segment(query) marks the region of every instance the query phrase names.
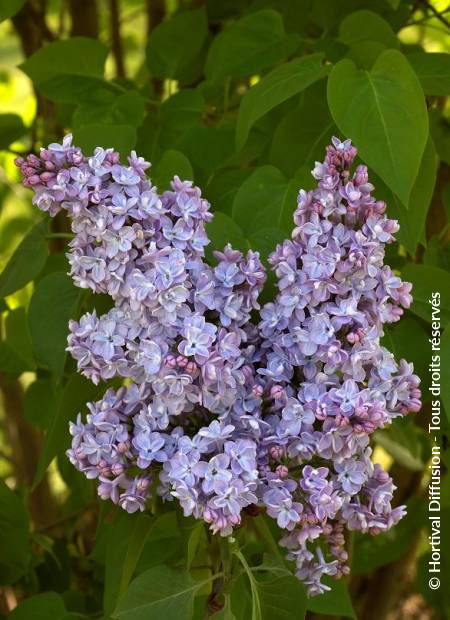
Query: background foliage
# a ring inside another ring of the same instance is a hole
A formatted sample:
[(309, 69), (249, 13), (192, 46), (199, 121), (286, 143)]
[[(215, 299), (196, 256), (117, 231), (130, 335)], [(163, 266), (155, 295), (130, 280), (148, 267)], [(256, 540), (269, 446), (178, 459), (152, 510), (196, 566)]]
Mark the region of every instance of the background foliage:
[[(442, 302), (443, 355), (443, 472), (449, 462), (446, 440), (450, 411), (450, 108), (449, 8), (445, 1), (399, 0), (94, 0), (1, 0), (0, 5), (0, 336), (1, 437), (0, 466), (0, 556), (1, 613), (15, 620), (144, 619), (286, 620), (304, 618), (420, 619), (449, 617), (450, 605), (445, 586), (433, 593), (428, 588), (427, 564), (429, 556), (426, 504), (430, 447), (427, 429), (429, 413), (430, 292), (440, 289)], [(352, 138), (370, 169), (378, 197), (388, 202), (388, 214), (401, 222), (399, 242), (389, 250), (388, 262), (414, 285), (415, 301), (408, 315), (385, 334), (389, 349), (413, 362), (423, 381), (424, 409), (415, 419), (403, 419), (375, 436), (375, 457), (389, 468), (399, 489), (396, 501), (408, 503), (409, 514), (394, 530), (373, 539), (358, 535), (353, 542), (353, 571), (351, 580), (334, 584), (330, 594), (306, 602), (302, 588), (273, 550), (273, 536), (262, 516), (249, 518), (244, 557), (250, 571), (226, 585), (225, 607), (218, 606), (211, 571), (220, 556), (216, 538), (210, 542), (203, 525), (183, 518), (171, 507), (151, 506), (150, 514), (128, 515), (97, 500), (90, 482), (72, 468), (63, 454), (69, 443), (67, 423), (100, 390), (78, 375), (64, 351), (68, 320), (95, 306), (104, 310), (106, 300), (72, 287), (64, 252), (68, 230), (63, 217), (50, 222), (31, 206), (31, 194), (19, 185), (13, 158), (61, 137), (68, 129), (74, 133), (76, 144), (88, 150), (97, 145), (113, 146), (124, 153), (134, 148), (153, 163), (151, 177), (161, 190), (166, 188), (173, 173), (196, 180), (211, 203), (216, 216), (208, 231), (216, 248), (230, 240), (236, 247), (259, 249), (264, 256), (289, 233), (298, 189), (313, 187), (309, 171), (333, 134)], [(442, 543), (442, 583), (450, 583), (448, 528)], [(449, 485), (445, 478), (442, 495), (442, 523), (450, 516)], [(259, 599), (259, 611), (250, 611), (251, 596)]]

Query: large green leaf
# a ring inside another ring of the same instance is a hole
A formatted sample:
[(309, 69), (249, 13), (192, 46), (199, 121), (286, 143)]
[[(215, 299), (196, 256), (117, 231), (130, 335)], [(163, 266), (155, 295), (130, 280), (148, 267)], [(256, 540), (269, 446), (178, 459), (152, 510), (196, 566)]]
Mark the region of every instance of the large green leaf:
[(21, 117), (16, 114), (0, 114), (0, 149), (7, 149), (12, 142), (14, 142), (23, 136), (27, 130)]
[(184, 89), (175, 94), (163, 102), (160, 108), (160, 118), (162, 123), (172, 129), (183, 131), (200, 122), (204, 105), (204, 100), (203, 96), (198, 90), (190, 89)]
[(29, 534), (28, 516), (23, 500), (7, 486), (3, 480), (0, 480), (0, 544), (2, 549), (2, 553), (0, 559), (0, 584), (3, 585), (14, 583), (28, 571), (31, 558), (31, 552)]
[(446, 53), (435, 53), (418, 52), (407, 55), (407, 58), (417, 75), (424, 90), (427, 95), (442, 96), (450, 95), (450, 55)]
[(206, 174), (207, 179), (219, 169), (225, 167), (232, 162), (235, 153), (234, 148), (234, 136), (235, 128), (233, 123), (226, 122), (216, 126), (212, 126), (194, 125), (184, 132), (176, 147), (185, 154), (193, 165), (195, 171), (200, 170)]
[(377, 192), (377, 197), (386, 201), (388, 215), (393, 219), (397, 219), (400, 225), (400, 229), (396, 235), (396, 239), (405, 246), (410, 254), (414, 256), (418, 244), (425, 236), (425, 223), (435, 186), (438, 161), (432, 140), (429, 138), (423, 155), (419, 172), (411, 192), (408, 207), (402, 204), (398, 197), (382, 182), (374, 181)]
[(38, 379), (30, 384), (27, 389), (25, 394), (24, 409), (24, 414), (25, 418), (28, 422), (41, 429), (46, 430), (55, 418), (58, 404), (56, 391), (51, 381), (47, 379)]
[(108, 615), (114, 610), (120, 597), (125, 593), (132, 578), (154, 520), (150, 516), (143, 514), (128, 514), (119, 509), (116, 513), (116, 518), (109, 531), (106, 552), (104, 598), (104, 613)]
[(131, 91), (119, 95), (111, 93), (111, 96), (106, 98), (106, 102), (100, 102), (86, 103), (80, 106), (73, 116), (72, 122), (74, 127), (77, 128), (87, 125), (117, 125), (115, 124), (137, 127), (142, 123), (145, 113), (145, 100), (137, 91)]
[(44, 474), (50, 464), (55, 457), (64, 453), (70, 444), (69, 421), (75, 421), (77, 416), (85, 407), (87, 402), (95, 399), (103, 388), (96, 386), (79, 374), (72, 374), (63, 389), (58, 408), (45, 436), (44, 442), (40, 454), (34, 481), (34, 487), (41, 481)]
[(29, 282), (38, 276), (44, 265), (48, 255), (48, 247), (44, 235), (42, 223), (39, 223), (27, 234), (17, 248), (3, 271), (0, 275), (0, 297), (5, 297), (19, 290)]
[(205, 8), (193, 9), (178, 14), (168, 20), (163, 22), (151, 31), (148, 42), (147, 51), (147, 65), (152, 75), (156, 77), (182, 80), (188, 71), (190, 66), (201, 51), (205, 43), (207, 35), (207, 24)]
[(307, 605), (307, 609), (317, 614), (321, 614), (335, 616), (342, 616), (348, 618), (352, 618), (356, 619), (356, 613), (353, 607), (346, 583), (343, 579), (337, 580), (324, 578), (324, 582), (330, 587), (330, 590), (321, 595), (308, 599)]
[(361, 156), (385, 182), (404, 204), (409, 204), (409, 199), (420, 165), (428, 135), (428, 122), (423, 91), (416, 75), (402, 54), (396, 50), (387, 50), (380, 55), (371, 71), (358, 70), (352, 61), (345, 59), (340, 61), (331, 72), (328, 85), (328, 100), (333, 117), (337, 125), (347, 138), (351, 138), (359, 150)]
[(435, 314), (442, 322), (442, 328), (450, 321), (450, 272), (444, 270), (430, 265), (423, 265), (410, 263), (405, 266), (402, 272), (402, 278), (406, 281), (412, 282), (413, 286), (412, 294), (413, 298), (413, 303), (410, 310), (430, 323), (432, 319), (432, 306), (430, 302), (432, 298), (432, 293), (438, 292), (440, 300), (439, 312)]
[(113, 617), (122, 620), (158, 620), (165, 618), (172, 620), (191, 620), (195, 593), (203, 584), (194, 581), (186, 571), (171, 568), (162, 565), (150, 569), (141, 574), (133, 581), (113, 613)]
[(250, 130), (257, 120), (274, 108), (294, 95), (299, 93), (326, 74), (327, 70), (322, 64), (323, 54), (314, 54), (314, 55), (297, 58), (275, 69), (264, 77), (246, 93), (241, 102), (239, 112), (236, 134), (236, 144), (239, 151), (246, 142)]
[(109, 49), (99, 41), (89, 37), (75, 37), (53, 42), (41, 48), (19, 66), (30, 78), (38, 88), (57, 76), (91, 76), (99, 78), (103, 76), (104, 66)]
[(229, 76), (238, 77), (243, 77), (257, 73), (285, 58), (296, 49), (299, 42), (299, 36), (295, 34), (286, 35), (280, 14), (272, 10), (268, 9), (251, 13), (237, 21), (216, 36), (209, 50), (205, 67), (205, 73), (208, 79), (219, 81)]
[(365, 66), (370, 66), (379, 54), (386, 48), (399, 48), (399, 41), (390, 24), (379, 15), (371, 10), (363, 10), (352, 12), (343, 19), (340, 25), (339, 36), (340, 41), (349, 47), (349, 56), (358, 61)]
[(32, 353), (32, 346), (29, 329), (28, 328), (26, 312), (24, 307), (18, 307), (8, 312), (5, 321), (6, 342), (15, 354), (21, 361), (26, 370), (34, 370), (35, 366)]
[(60, 272), (54, 272), (44, 277), (37, 285), (30, 302), (29, 315), (29, 325), (33, 347), (36, 357), (48, 366), (51, 371), (58, 375), (63, 374), (66, 356), (66, 346), (69, 320), (73, 318), (80, 298), (80, 290), (74, 286), (70, 277)]

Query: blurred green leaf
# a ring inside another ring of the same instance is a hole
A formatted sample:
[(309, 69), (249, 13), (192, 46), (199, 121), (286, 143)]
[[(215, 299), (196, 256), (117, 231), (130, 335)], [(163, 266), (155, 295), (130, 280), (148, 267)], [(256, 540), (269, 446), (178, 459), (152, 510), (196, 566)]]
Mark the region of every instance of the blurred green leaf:
[(53, 78), (63, 75), (103, 77), (104, 66), (109, 49), (99, 41), (89, 37), (74, 37), (69, 39), (52, 42), (39, 49), (23, 63), (19, 66), (28, 76), (38, 88)]
[(56, 413), (45, 436), (44, 442), (41, 450), (33, 484), (35, 488), (42, 479), (46, 470), (54, 458), (58, 455), (64, 453), (70, 443), (70, 435), (68, 431), (69, 422), (75, 420), (80, 412), (86, 407), (86, 403), (96, 398), (104, 388), (94, 385), (84, 377), (78, 374), (72, 374), (63, 389)]
[(440, 111), (436, 109), (431, 109), (429, 112), (429, 117), (430, 133), (438, 155), (441, 160), (450, 165), (450, 121), (444, 117)]
[(5, 321), (6, 342), (11, 348), (15, 354), (22, 362), (26, 370), (33, 370), (35, 365), (33, 359), (32, 346), (29, 329), (28, 328), (26, 312), (24, 307), (19, 307), (8, 312)]
[(162, 157), (158, 162), (152, 175), (152, 182), (157, 186), (159, 191), (170, 189), (170, 183), (176, 174), (181, 180), (193, 180), (193, 171), (189, 161), (185, 155), (177, 150), (169, 149), (163, 153)]
[(428, 437), (422, 429), (414, 424), (412, 420), (405, 418), (400, 418), (393, 421), (390, 427), (375, 432), (375, 441), (385, 449), (396, 462), (410, 470), (418, 472), (423, 470), (427, 461), (430, 456), (430, 449)]
[(371, 71), (358, 70), (352, 61), (345, 59), (339, 62), (331, 72), (328, 85), (328, 100), (334, 120), (346, 139), (350, 137), (357, 146), (361, 156), (385, 182), (404, 204), (409, 204), (409, 199), (421, 162), (428, 134), (428, 124), (424, 97), (422, 89), (415, 74), (402, 54), (395, 50), (387, 50), (380, 55)]
[(352, 12), (343, 19), (340, 25), (339, 36), (340, 41), (350, 47), (359, 45), (364, 42), (371, 41), (381, 44), (381, 52), (383, 48), (399, 48), (399, 42), (390, 24), (379, 15), (369, 10), (362, 10)]
[(33, 347), (37, 359), (47, 365), (52, 372), (59, 376), (63, 375), (66, 356), (66, 348), (69, 320), (73, 318), (80, 299), (80, 290), (74, 286), (70, 277), (60, 272), (53, 272), (38, 282), (30, 302), (29, 313), (29, 325)]
[(205, 44), (207, 33), (207, 24), (205, 8), (194, 9), (179, 13), (168, 20), (163, 22), (151, 31), (148, 42), (147, 51), (147, 65), (150, 72), (154, 77), (182, 80), (189, 70), (189, 66), (193, 63)]
[(0, 543), (2, 551), (0, 558), (0, 585), (14, 584), (17, 580), (28, 572), (31, 556), (29, 533), (28, 515), (25, 506), (24, 501), (6, 485), (4, 481), (0, 479)]
[(67, 620), (68, 613), (65, 607), (63, 598), (58, 594), (54, 592), (45, 592), (23, 600), (13, 611), (9, 616), (10, 620)]
[(2, 0), (0, 6), (0, 22), (12, 17), (20, 10), (25, 3), (25, 0)]
[(430, 303), (432, 292), (440, 292), (440, 311), (438, 315), (442, 322), (442, 328), (450, 321), (450, 273), (444, 270), (433, 266), (410, 263), (405, 266), (402, 272), (402, 280), (412, 282), (413, 286), (412, 294), (413, 296), (413, 302), (411, 309), (415, 314), (431, 323), (432, 314), (431, 316), (432, 307)]
[(396, 526), (375, 536), (369, 536), (355, 532), (354, 549), (351, 571), (355, 576), (371, 572), (380, 567), (400, 559), (409, 551), (414, 544), (413, 540), (417, 533), (426, 523), (425, 501), (418, 497), (413, 497), (407, 504), (407, 514)]
[(0, 276), (0, 297), (4, 297), (9, 295), (22, 288), (29, 282), (38, 276), (45, 263), (48, 253), (48, 249), (46, 240), (44, 236), (43, 224), (39, 223), (24, 237), (7, 264)]
[(230, 76), (235, 77), (243, 77), (258, 73), (289, 56), (298, 46), (301, 37), (294, 33), (285, 35), (283, 22), (281, 16), (275, 11), (268, 9), (249, 14), (234, 23), (216, 36), (211, 44), (206, 61), (205, 70), (206, 77), (214, 81), (220, 81)]
[(408, 55), (407, 59), (415, 71), (426, 95), (445, 96), (450, 95), (450, 55), (447, 53), (433, 53), (417, 52)]
[(316, 81), (324, 77), (327, 70), (322, 64), (323, 54), (314, 54), (314, 55), (297, 58), (275, 69), (264, 77), (243, 96), (240, 106), (236, 134), (236, 144), (238, 151), (242, 148), (246, 141), (250, 130), (256, 121), (272, 109), (296, 94), (301, 92)]
[(192, 616), (194, 597), (196, 592), (202, 584), (194, 581), (187, 572), (179, 569), (173, 569), (162, 565), (150, 569), (141, 574), (133, 581), (113, 613), (113, 617), (122, 620), (159, 620), (163, 618), (170, 618), (170, 620), (191, 620)]
[(24, 404), (24, 414), (25, 418), (28, 422), (41, 429), (46, 430), (55, 417), (57, 409), (57, 396), (54, 388), (50, 380), (46, 379), (38, 379), (27, 387)]
[(27, 132), (27, 128), (24, 125), (22, 118), (15, 114), (0, 114), (0, 150), (7, 149), (9, 145), (22, 137)]
[(108, 124), (99, 123), (84, 125), (74, 128), (74, 143), (82, 149), (86, 153), (92, 153), (97, 146), (101, 144), (105, 148), (113, 148), (119, 152), (124, 161), (126, 157), (135, 146), (137, 138), (136, 130), (134, 126), (126, 124)]

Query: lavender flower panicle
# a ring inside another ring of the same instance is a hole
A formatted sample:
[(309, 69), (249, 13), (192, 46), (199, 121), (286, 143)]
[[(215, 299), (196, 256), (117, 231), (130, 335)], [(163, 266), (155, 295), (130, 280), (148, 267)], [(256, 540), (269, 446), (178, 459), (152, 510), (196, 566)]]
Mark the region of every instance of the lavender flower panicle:
[[(68, 459), (89, 478), (98, 479), (99, 497), (109, 499), (129, 512), (144, 510), (153, 482), (163, 500), (178, 500), (184, 512), (208, 523), (212, 531), (227, 537), (242, 520), (244, 508), (257, 504), (287, 532), (281, 540), (311, 596), (328, 590), (321, 580), (326, 574), (337, 578), (348, 572), (343, 528), (376, 534), (388, 529), (404, 515), (404, 507), (390, 508), (394, 487), (389, 475), (371, 461), (370, 434), (400, 416), (420, 410), (419, 380), (406, 360), (398, 363), (380, 343), (384, 324), (397, 321), (411, 302), (411, 285), (400, 280), (384, 263), (384, 245), (393, 241), (398, 224), (385, 216), (385, 203), (374, 200), (365, 165), (349, 171), (357, 151), (349, 141), (332, 140), (323, 163), (317, 163), (312, 173), (318, 182), (315, 191), (299, 193), (292, 238), (279, 245), (268, 260), (279, 282), (276, 299), (259, 309), (258, 298), (267, 276), (256, 251), (244, 255), (228, 246), (215, 254), (216, 267), (204, 262), (204, 248), (208, 242), (204, 226), (212, 217), (207, 202), (193, 183), (174, 178), (171, 190), (160, 195), (144, 173), (149, 164), (132, 152), (125, 167), (116, 152), (98, 147), (92, 157), (85, 157), (67, 135), (62, 145), (53, 144), (36, 155), (16, 159), (27, 187), (33, 188), (35, 205), (52, 216), (64, 208), (71, 219), (74, 236), (68, 256), (75, 285), (112, 296), (114, 307), (102, 317), (90, 312), (69, 324), (68, 347), (81, 373), (96, 383), (116, 377), (126, 379), (127, 387), (108, 389), (100, 401), (88, 404), (89, 414), (69, 426), (73, 439)], [(252, 322), (252, 312), (260, 310), (260, 323)]]

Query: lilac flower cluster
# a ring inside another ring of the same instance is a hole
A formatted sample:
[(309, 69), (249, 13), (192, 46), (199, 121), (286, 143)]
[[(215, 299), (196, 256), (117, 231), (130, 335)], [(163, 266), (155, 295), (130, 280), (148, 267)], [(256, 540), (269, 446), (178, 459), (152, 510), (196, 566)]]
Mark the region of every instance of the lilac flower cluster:
[(317, 163), (312, 173), (319, 183), (313, 192), (300, 191), (292, 238), (276, 248), (269, 261), (278, 279), (278, 295), (260, 310), (257, 300), (266, 278), (258, 253), (249, 251), (246, 256), (230, 247), (214, 254), (218, 264), (211, 266), (204, 261), (205, 225), (213, 217), (199, 189), (175, 177), (171, 190), (159, 195), (144, 173), (149, 165), (133, 152), (124, 166), (115, 151), (98, 148), (88, 159), (66, 137), (62, 145), (53, 144), (36, 156), (16, 160), (27, 187), (33, 188), (35, 205), (53, 215), (64, 208), (71, 218), (74, 236), (68, 256), (75, 285), (112, 296), (114, 307), (102, 317), (90, 312), (70, 324), (68, 348), (82, 373), (96, 383), (118, 377), (124, 380), (119, 390), (108, 389), (100, 401), (88, 404), (88, 418), (71, 423), (72, 447), (68, 453), (71, 462), (89, 478), (97, 478), (99, 497), (112, 500), (129, 512), (143, 510), (151, 491), (168, 500), (177, 499), (185, 513), (207, 521), (212, 531), (229, 536), (253, 504), (265, 509), (285, 533), (281, 542), (311, 594), (324, 592), (323, 575), (338, 577), (347, 572), (344, 529), (375, 533), (387, 530), (404, 515), (404, 507), (391, 508), (394, 485), (386, 472), (372, 462), (368, 435), (397, 417), (420, 408), (419, 380), (406, 360), (397, 361), (380, 343), (384, 324), (397, 321), (411, 302), (410, 289), (384, 263), (384, 245), (393, 241), (398, 225), (384, 216), (385, 204), (374, 199), (365, 166), (349, 171), (357, 150), (349, 142), (332, 141), (323, 163)]

